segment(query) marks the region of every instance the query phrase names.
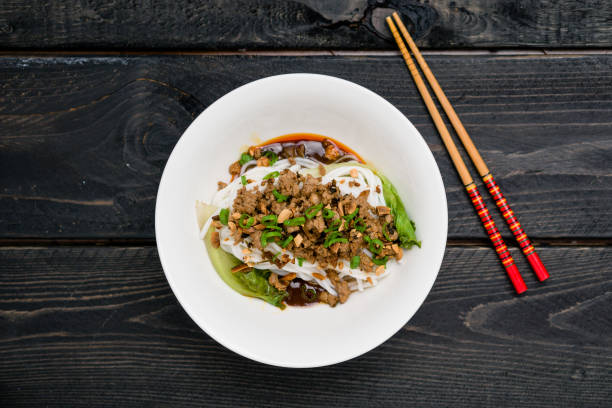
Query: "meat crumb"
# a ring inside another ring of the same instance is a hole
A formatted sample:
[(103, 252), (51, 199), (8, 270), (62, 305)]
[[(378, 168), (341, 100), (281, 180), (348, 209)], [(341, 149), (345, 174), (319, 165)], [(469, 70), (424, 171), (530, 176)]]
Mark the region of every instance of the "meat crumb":
[(229, 172), (232, 176), (236, 176), (240, 174), (241, 168), (243, 166), (241, 166), (239, 161), (235, 161), (237, 162), (232, 163), (229, 168)]
[(291, 165), (295, 165), (296, 163), (295, 159), (293, 158), (295, 157), (289, 157), (288, 160)]
[(331, 294), (327, 292), (323, 292), (319, 294), (319, 301), (323, 303), (325, 303), (331, 306), (331, 307), (335, 307), (338, 302), (338, 297)]
[(267, 157), (263, 156), (264, 157), (260, 157), (257, 161), (257, 166), (261, 166), (265, 167), (269, 166), (269, 160)]
[(381, 190), (380, 185), (377, 185), (375, 190), (376, 190), (377, 193), (381, 193)]
[(223, 188), (227, 187), (227, 183), (226, 183), (222, 181), (218, 181), (217, 186), (218, 184), (218, 190), (222, 190)]
[(324, 139), (323, 143), (325, 146), (325, 156), (328, 160), (333, 161), (335, 161), (340, 155), (340, 153), (338, 149), (331, 142), (327, 141), (328, 143), (326, 144)]

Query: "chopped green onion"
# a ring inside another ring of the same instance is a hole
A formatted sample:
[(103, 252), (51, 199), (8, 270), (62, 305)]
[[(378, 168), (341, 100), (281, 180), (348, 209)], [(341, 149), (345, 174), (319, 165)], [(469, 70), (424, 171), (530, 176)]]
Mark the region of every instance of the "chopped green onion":
[(268, 229), (280, 231), (282, 230), (282, 228), (276, 225), (269, 225), (265, 227)]
[(291, 235), (290, 235), (279, 245), (283, 248), (286, 248), (289, 244), (295, 238)]
[(388, 223), (385, 223), (383, 226), (382, 231), (384, 236), (386, 240), (391, 241), (391, 240), (388, 233), (387, 228)]
[(288, 198), (288, 196), (280, 194), (276, 189), (274, 191), (273, 189), (273, 194), (278, 202), (283, 202), (287, 200)]
[(284, 221), (284, 225), (289, 226), (294, 226), (303, 225), (305, 222), (305, 217), (295, 217), (297, 218), (288, 219)]
[(241, 181), (242, 185), (246, 185), (248, 183), (246, 178), (243, 174), (241, 177)]
[(338, 231), (332, 231), (326, 236), (326, 240), (329, 240), (337, 237), (340, 236), (340, 232)]
[(263, 177), (263, 180), (266, 180), (271, 178), (275, 178), (279, 176), (281, 174), (277, 171), (273, 171), (275, 172), (272, 172)]
[(367, 227), (364, 220), (362, 218), (358, 218), (354, 220), (354, 229), (363, 233), (366, 229)]
[(240, 165), (242, 166), (253, 159), (253, 157), (247, 153), (242, 153), (241, 157), (239, 161)]
[(372, 258), (372, 262), (377, 265), (386, 265), (386, 264), (388, 260), (388, 256), (386, 256), (380, 259)]
[(363, 237), (364, 241), (365, 241), (369, 244), (371, 242), (371, 238), (369, 236), (365, 235)]
[(272, 262), (275, 262), (279, 255), (281, 255), (281, 252), (277, 252), (279, 253), (276, 253), (272, 259)]
[(309, 302), (316, 300), (317, 296), (317, 291), (313, 288), (308, 288), (304, 285), (302, 285), (300, 289), (301, 289), (301, 292), (302, 298)]
[(343, 217), (346, 221), (350, 221), (355, 217), (359, 210), (358, 206), (351, 214), (346, 215)]
[(334, 238), (324, 243), (324, 247), (327, 248), (332, 245), (336, 243), (348, 243), (348, 240), (345, 238)]
[(228, 225), (229, 215), (229, 210), (228, 208), (224, 208), (220, 210), (219, 217), (219, 221), (224, 225)]
[(372, 253), (379, 254), (382, 249), (384, 245), (382, 241), (378, 239), (371, 239), (369, 243), (369, 249)]
[[(246, 229), (250, 228), (255, 222), (255, 218), (246, 214), (242, 214), (238, 222), (238, 224), (241, 228)], [(246, 224), (245, 222), (246, 219)]]
[(278, 237), (280, 238), (283, 235), (279, 232), (275, 231), (267, 231), (261, 234), (261, 242), (263, 249), (267, 246), (269, 238)]
[(278, 159), (278, 156), (275, 152), (271, 151), (267, 151), (263, 154), (269, 159), (269, 165), (271, 166), (275, 164)]
[(271, 214), (272, 215), (267, 215), (262, 217), (261, 222), (264, 226), (269, 227), (275, 226), (277, 223), (277, 215)]
[(303, 265), (303, 263), (305, 259), (300, 257), (297, 258), (298, 262), (298, 264), (301, 268)]
[(342, 222), (340, 219), (336, 219), (332, 221), (328, 228), (324, 230), (324, 232), (328, 232), (332, 231), (337, 230)]
[(350, 264), (350, 268), (352, 269), (356, 269), (360, 264), (360, 257), (357, 255), (351, 258)]
[(335, 213), (333, 210), (325, 208), (324, 210), (323, 208), (323, 212), (322, 214), (323, 218), (328, 219), (333, 218), (335, 214)]
[(323, 203), (322, 203), (312, 206), (306, 210), (305, 214), (308, 219), (310, 219), (314, 218), (323, 207)]

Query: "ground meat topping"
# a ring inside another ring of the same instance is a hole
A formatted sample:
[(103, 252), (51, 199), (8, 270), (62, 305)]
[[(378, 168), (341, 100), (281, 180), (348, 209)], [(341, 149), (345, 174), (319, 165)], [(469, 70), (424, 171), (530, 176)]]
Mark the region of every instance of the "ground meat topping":
[[(262, 236), (271, 238), (265, 242), (275, 242), (286, 250), (291, 251), (296, 258), (301, 258), (322, 268), (329, 266), (337, 267), (341, 262), (350, 262), (351, 258), (360, 256), (360, 268), (371, 273), (378, 265), (373, 262), (372, 257), (385, 261), (390, 257), (399, 257), (397, 252), (391, 245), (397, 245), (397, 232), (394, 228), (392, 216), (386, 213), (387, 207), (373, 207), (367, 201), (369, 190), (364, 191), (358, 197), (348, 194), (342, 196), (334, 181), (323, 185), (321, 178), (310, 175), (303, 176), (287, 169), (282, 171), (278, 177), (265, 180), (261, 188), (249, 189), (242, 187), (238, 191), (231, 210), (231, 219), (240, 226), (242, 216), (246, 219), (253, 217), (255, 222), (248, 228), (230, 227), (234, 241), (239, 242), (248, 237), (253, 247), (262, 250)], [(276, 254), (264, 251), (264, 260), (271, 261)], [(282, 194), (286, 199), (279, 202), (274, 192)], [(278, 256), (273, 262), (278, 262), (283, 258)], [(370, 251), (365, 255), (364, 250)], [(289, 261), (284, 259), (283, 264)]]

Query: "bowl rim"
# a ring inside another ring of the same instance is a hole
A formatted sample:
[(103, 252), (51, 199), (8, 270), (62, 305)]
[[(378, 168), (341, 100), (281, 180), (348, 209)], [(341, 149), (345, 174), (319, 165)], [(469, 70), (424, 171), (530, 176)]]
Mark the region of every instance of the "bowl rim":
[[(354, 359), (371, 351), (387, 341), (406, 325), (421, 307), (431, 291), (439, 273), (446, 250), (446, 245), (448, 233), (448, 206), (445, 188), (440, 170), (431, 150), (421, 134), (407, 117), (397, 108), (379, 94), (363, 86), (348, 80), (329, 75), (310, 73), (289, 73), (264, 77), (244, 84), (228, 92), (213, 102), (202, 111), (198, 115), (182, 133), (164, 165), (157, 192), (155, 208), (155, 235), (157, 251), (162, 269), (174, 296), (183, 309), (198, 327), (219, 344), (239, 355), (257, 362), (273, 366), (288, 368), (314, 368), (333, 365)], [(249, 87), (260, 86), (262, 83), (288, 79), (305, 80), (334, 81), (375, 98), (387, 107), (392, 114), (398, 116), (407, 128), (411, 128), (418, 136), (415, 140), (425, 148), (425, 152), (435, 165), (436, 175), (431, 175), (443, 190), (441, 197), (444, 210), (442, 224), (444, 232), (444, 241), (438, 259), (434, 260), (435, 271), (426, 291), (423, 291), (418, 299), (418, 304), (413, 313), (406, 313), (404, 318), (381, 336), (382, 340), (373, 342), (360, 350), (350, 355), (327, 361), (318, 361), (313, 364), (300, 364), (290, 363), (264, 358), (239, 346), (219, 337), (190, 307), (185, 300), (181, 299), (176, 289), (177, 284), (171, 274), (167, 272), (167, 261), (160, 244), (159, 229), (161, 213), (157, 210), (159, 209), (163, 190), (168, 178), (166, 170), (179, 146), (186, 142), (184, 137), (192, 128), (197, 126), (198, 119), (216, 105)]]

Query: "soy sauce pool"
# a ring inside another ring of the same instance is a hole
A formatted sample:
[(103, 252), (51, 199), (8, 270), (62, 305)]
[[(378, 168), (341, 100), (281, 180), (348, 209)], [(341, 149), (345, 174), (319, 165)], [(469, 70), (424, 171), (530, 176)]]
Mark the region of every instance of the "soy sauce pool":
[[(356, 161), (364, 163), (363, 159), (354, 151), (342, 143), (330, 138), (321, 135), (306, 133), (297, 133), (280, 136), (269, 140), (259, 145), (263, 151), (272, 151), (278, 155), (281, 159), (292, 157), (306, 157), (324, 164), (337, 163), (351, 161)], [(339, 156), (331, 159), (326, 153), (326, 149), (333, 145)]]
[(321, 287), (315, 284), (310, 283), (298, 278), (292, 280), (286, 289), (288, 296), (285, 300), (286, 304), (292, 306), (305, 306), (310, 304), (319, 302), (319, 295), (324, 291)]

